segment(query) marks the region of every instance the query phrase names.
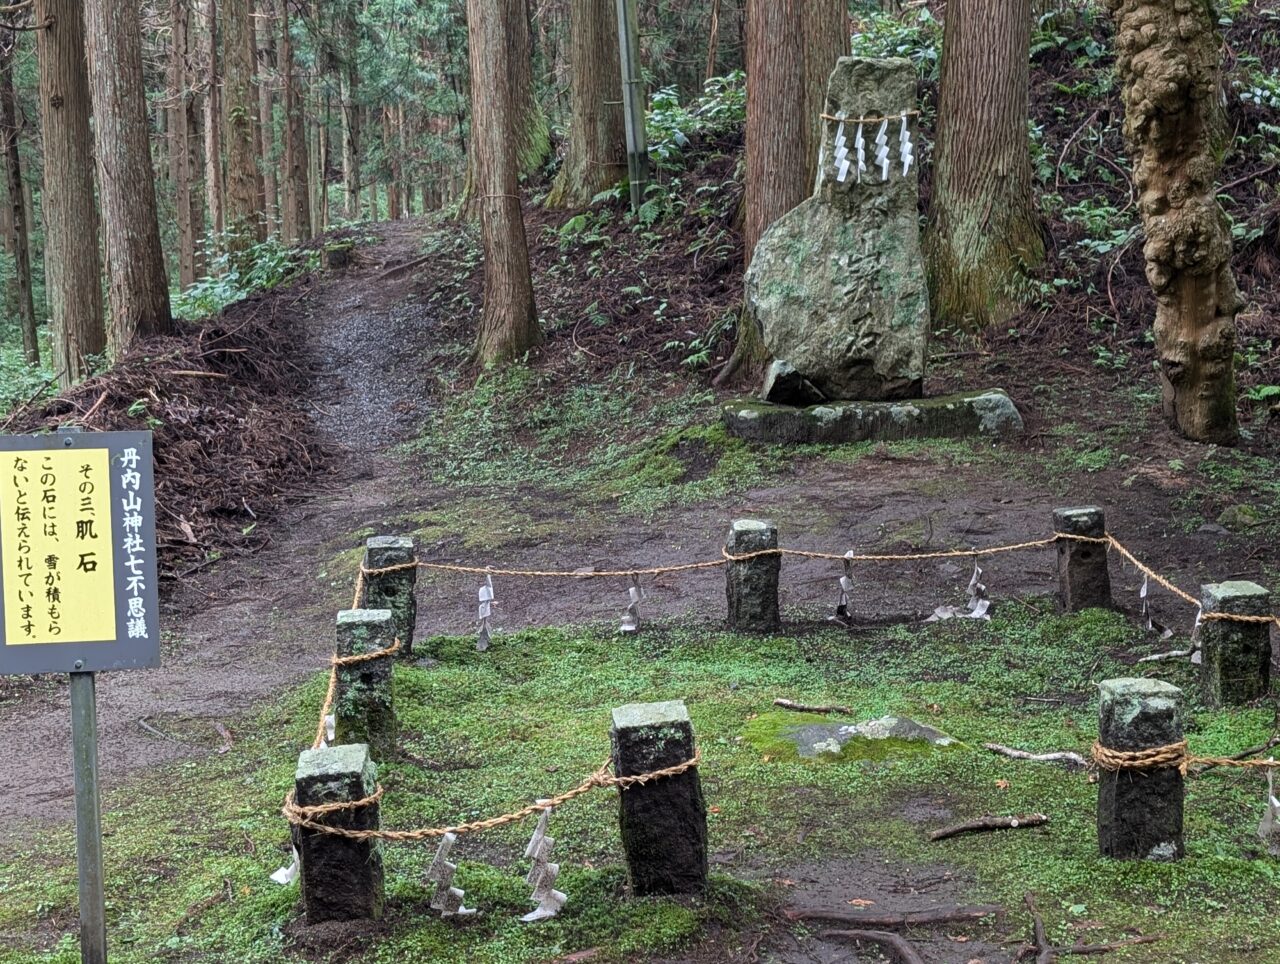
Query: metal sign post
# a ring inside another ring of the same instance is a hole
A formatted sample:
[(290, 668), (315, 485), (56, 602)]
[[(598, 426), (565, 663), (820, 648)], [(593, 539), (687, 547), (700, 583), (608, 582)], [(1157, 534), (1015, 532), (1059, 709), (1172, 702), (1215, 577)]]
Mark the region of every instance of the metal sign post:
[(0, 674), (70, 673), (70, 685), (82, 963), (106, 964), (104, 885), (97, 762), (96, 672), (160, 665), (152, 447), (150, 432), (82, 433), (72, 430), (53, 435), (0, 437)]
[(71, 672), (70, 685), (75, 800), (81, 952), (83, 964), (106, 964), (105, 908), (98, 780), (96, 695), (95, 674), (91, 672)]
[(636, 0), (616, 0), (625, 127), (632, 211), (638, 211), (642, 204), (649, 176), (644, 88), (641, 71), (638, 16)]

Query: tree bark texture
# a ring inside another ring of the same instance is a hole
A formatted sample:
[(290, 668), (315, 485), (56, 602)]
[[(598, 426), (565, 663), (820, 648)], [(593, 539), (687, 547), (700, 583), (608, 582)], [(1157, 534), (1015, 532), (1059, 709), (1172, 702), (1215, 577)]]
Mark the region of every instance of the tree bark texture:
[(1107, 0), (1116, 24), (1117, 66), (1125, 109), (1124, 132), (1134, 166), (1134, 177), (1145, 234), (1146, 274), (1157, 300), (1154, 330), (1162, 380), (1164, 413), (1188, 439), (1232, 445), (1238, 437), (1233, 363), (1237, 314), (1243, 304), (1230, 269), (1231, 239), (1228, 219), (1216, 199), (1215, 184), (1227, 138), (1218, 98), (1220, 66), (1219, 42), (1213, 5), (1203, 0)]
[[(511, 109), (505, 112), (501, 120), (511, 128), (506, 137), (517, 160), (517, 177), (533, 173), (544, 163), (550, 151), (550, 131), (548, 122), (536, 100), (533, 73), (533, 49), (528, 0), (491, 0), (486, 4), (490, 15), (502, 19), (506, 48), (505, 57), (511, 73), (506, 78), (511, 100)], [(472, 78), (473, 118), (473, 149), (470, 153), (463, 202), (466, 216), (473, 217), (480, 208), (479, 154), (474, 148), (474, 141), (481, 135), (476, 129), (474, 102), (478, 97), (474, 72)], [(483, 82), (492, 82), (487, 74)]]
[(1043, 260), (1043, 242), (1031, 190), (1032, 174), (1028, 129), (1029, 105), (1029, 57), (1032, 23), (1030, 0), (949, 0), (944, 27), (932, 209), (925, 239), (932, 309), (935, 319), (979, 328), (1003, 322), (1022, 306), (1024, 269)]
[(806, 197), (813, 192), (817, 182), (819, 148), (822, 141), (822, 119), (830, 77), (839, 58), (850, 55), (850, 26), (847, 5), (843, 0), (818, 0), (804, 5), (805, 83), (803, 112), (808, 125), (805, 134), (806, 167), (805, 172)]
[(272, 0), (258, 0), (255, 20), (258, 75), (259, 121), (258, 132), (261, 179), (263, 191), (263, 212), (266, 223), (265, 234), (271, 234), (280, 225), (278, 176), (279, 160), (277, 156), (274, 119), (275, 83), (273, 75), (276, 68), (275, 20)]
[(484, 254), (483, 306), (474, 358), (482, 365), (512, 361), (542, 342), (532, 288), (525, 231), (518, 188), (517, 126), (511, 114), (518, 109), (510, 61), (511, 47), (507, 33), (512, 21), (501, 14), (509, 0), (467, 0), (473, 110), (472, 150), (476, 159), (475, 201), (480, 211)]
[(13, 64), (17, 40), (15, 30), (2, 30), (0, 34), (0, 125), (3, 129), (4, 153), (8, 199), (11, 212), (10, 224), (14, 262), (14, 291), (21, 328), (24, 358), (31, 365), (39, 365), (40, 357), (33, 299), (28, 227), (28, 211), (21, 173), (19, 146), (19, 127), (13, 75)]
[(138, 6), (134, 0), (87, 0), (84, 5), (84, 29), (88, 44), (88, 58), (97, 146), (97, 166), (109, 279), (108, 298), (111, 310), (110, 344), (117, 357), (138, 337), (170, 333), (173, 329), (165, 262), (160, 240), (155, 188), (155, 174), (150, 152)]
[(293, 51), (289, 14), (290, 0), (281, 0), (281, 35), (279, 68), (281, 73), (285, 117), (282, 204), (282, 232), (285, 240), (290, 243), (306, 241), (312, 237), (308, 152), (303, 99), (299, 90)]
[(206, 194), (211, 228), (215, 235), (221, 236), (225, 229), (225, 182), (222, 164), (221, 111), (222, 97), (218, 55), (217, 0), (205, 0), (204, 17), (207, 48), (204, 112), (205, 134)]
[(356, 58), (358, 46), (358, 27), (353, 9), (341, 16), (339, 26), (344, 48), (340, 55), (340, 90), (342, 130), (342, 162), (345, 215), (350, 221), (360, 217), (360, 169), (361, 123), (360, 107), (358, 102), (359, 74)]
[(571, 119), (564, 160), (546, 202), (548, 207), (570, 208), (587, 205), (596, 194), (618, 183), (627, 176), (625, 129), (619, 86), (620, 69), (616, 9), (611, 0), (574, 0), (570, 11), (571, 101)]
[(172, 0), (170, 8), (172, 29), (170, 84), (173, 91), (169, 125), (170, 145), (170, 174), (174, 192), (175, 217), (178, 231), (179, 282), (183, 289), (204, 274), (204, 258), (200, 243), (204, 233), (204, 216), (199, 177), (201, 167), (199, 113), (195, 91), (196, 72), (192, 56), (190, 0)]
[(223, 125), (226, 163), (225, 225), (228, 251), (242, 252), (265, 238), (260, 180), (254, 134), (258, 103), (254, 80), (255, 66), (253, 8), (252, 0), (223, 0), (224, 74), (223, 103)]
[(90, 123), (90, 96), (83, 23), (79, 0), (34, 0), (35, 22), (53, 21), (50, 26), (37, 32), (44, 171), (43, 212), (46, 236), (45, 280), (52, 329), (53, 365), (61, 387), (68, 387), (90, 373), (89, 359), (105, 352), (106, 341), (99, 234), (100, 226), (91, 164), (85, 161), (95, 155)]

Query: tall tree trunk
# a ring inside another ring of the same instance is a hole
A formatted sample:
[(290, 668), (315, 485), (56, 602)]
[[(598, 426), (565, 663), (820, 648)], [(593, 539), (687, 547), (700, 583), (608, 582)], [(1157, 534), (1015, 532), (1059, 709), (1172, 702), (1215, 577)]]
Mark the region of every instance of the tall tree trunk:
[(317, 179), (318, 201), (317, 205), (319, 224), (318, 233), (323, 233), (328, 230), (331, 222), (328, 172), (330, 168), (330, 127), (332, 116), (332, 102), (330, 94), (326, 91), (324, 103), (324, 118), (319, 127), (318, 159), (319, 175)]
[(704, 73), (704, 82), (710, 80), (717, 75), (716, 70), (720, 29), (720, 16), (721, 0), (713, 0), (710, 15), (706, 69)]
[[(536, 100), (533, 76), (533, 49), (528, 0), (499, 0), (494, 8), (503, 19), (507, 62), (511, 71), (508, 80), (512, 98), (512, 107), (503, 119), (511, 128), (507, 136), (517, 159), (517, 177), (534, 173), (547, 159), (550, 149), (550, 131), (548, 121)], [(477, 96), (474, 72), (472, 78), (473, 115), (473, 149), (470, 155), (463, 195), (465, 215), (473, 218), (479, 209), (479, 155), (474, 146), (478, 133), (475, 129), (474, 102)]]
[(179, 252), (179, 282), (183, 289), (203, 275), (204, 261), (200, 241), (204, 233), (203, 210), (198, 173), (201, 165), (198, 111), (194, 90), (195, 74), (190, 37), (191, 0), (171, 0), (172, 37), (170, 71), (170, 83), (173, 90), (170, 123), (170, 174), (174, 189), (175, 216), (178, 230)]
[(546, 201), (548, 207), (572, 208), (588, 204), (596, 194), (623, 180), (627, 174), (627, 163), (624, 118), (619, 90), (620, 71), (616, 8), (612, 0), (573, 0), (570, 15), (570, 55), (572, 59), (571, 94), (572, 116), (564, 161)]
[(1194, 440), (1230, 445), (1238, 440), (1234, 374), (1235, 318), (1243, 304), (1230, 268), (1231, 238), (1228, 220), (1216, 198), (1215, 184), (1229, 136), (1220, 105), (1220, 43), (1212, 4), (1167, 0), (1107, 0), (1116, 23), (1117, 68), (1125, 105), (1124, 135), (1134, 163), (1134, 177), (1145, 234), (1146, 275), (1157, 301), (1154, 331), (1160, 365), (1164, 412), (1184, 435)]
[(517, 175), (517, 126), (512, 114), (517, 109), (508, 33), (513, 26), (508, 0), (467, 0), (473, 110), (473, 152), (477, 155), (476, 182), (484, 248), (484, 294), (475, 357), (480, 364), (503, 363), (516, 359), (543, 341), (535, 306)]
[(285, 118), (284, 133), (284, 182), (282, 194), (282, 228), (284, 239), (290, 243), (306, 241), (312, 236), (310, 201), (308, 151), (303, 100), (298, 90), (289, 17), (290, 0), (281, 0), (281, 35), (279, 68), (284, 89), (283, 93)]
[(256, 17), (259, 111), (259, 141), (264, 202), (263, 209), (266, 222), (266, 234), (272, 233), (280, 224), (279, 190), (277, 172), (279, 165), (275, 147), (274, 100), (274, 77), (276, 53), (273, 0), (258, 0), (258, 13)]
[(747, 90), (745, 219), (744, 232), (745, 260), (749, 265), (755, 246), (765, 229), (778, 217), (792, 209), (810, 193), (806, 156), (808, 120), (804, 115), (805, 83), (804, 33), (801, 12), (803, 0), (747, 0)]
[(95, 130), (97, 138), (97, 165), (109, 275), (108, 297), (111, 309), (110, 343), (117, 357), (138, 337), (173, 332), (167, 277), (157, 217), (154, 170), (149, 150), (148, 122), (138, 7), (134, 0), (85, 0), (84, 11)]
[(14, 286), (22, 336), (24, 357), (31, 366), (39, 365), (40, 358), (33, 298), (27, 217), (28, 212), (22, 178), (19, 150), (19, 130), (13, 74), (13, 63), (17, 39), (14, 30), (2, 30), (0, 34), (0, 122), (3, 132), (7, 193), (11, 211), (12, 243), (15, 266)]
[(214, 234), (220, 237), (225, 230), (225, 183), (222, 165), (221, 127), (222, 123), (222, 94), (218, 55), (217, 0), (205, 0), (205, 29), (207, 48), (204, 113), (205, 131), (205, 158), (206, 170), (205, 185), (211, 228)]
[(385, 104), (382, 110), (382, 121), (384, 152), (387, 162), (387, 212), (388, 220), (398, 220), (401, 216), (400, 204), (399, 155), (395, 145), (393, 125), (393, 107)]
[(358, 41), (358, 26), (353, 8), (341, 17), (339, 26), (343, 44), (340, 66), (340, 93), (342, 130), (342, 163), (344, 191), (344, 213), (347, 219), (356, 221), (360, 216), (360, 173), (361, 121), (359, 100), (359, 74), (357, 61)]
[(34, 0), (35, 22), (52, 22), (37, 33), (44, 172), (42, 200), (46, 239), (45, 279), (53, 337), (54, 369), (63, 388), (68, 387), (90, 373), (90, 358), (102, 355), (106, 347), (98, 216), (92, 166), (85, 161), (95, 154), (90, 124), (90, 94), (80, 0)]
[(1021, 308), (1024, 270), (1043, 260), (1043, 243), (1031, 190), (1032, 174), (1028, 127), (1029, 105), (1029, 58), (1032, 21), (1029, 0), (952, 0), (947, 5), (942, 56), (931, 221), (925, 236), (932, 311), (935, 319), (977, 327), (1001, 323)]
[(254, 81), (254, 30), (252, 0), (223, 0), (224, 68), (223, 113), (226, 157), (226, 189), (225, 212), (228, 251), (241, 252), (266, 238), (261, 201), (262, 191), (254, 133), (258, 104)]
[(846, 1), (840, 0), (821, 0), (821, 2), (806, 4), (804, 20), (805, 70), (804, 117), (808, 123), (805, 133), (806, 178), (806, 196), (813, 193), (817, 181), (819, 152), (822, 136), (822, 124), (821, 115), (824, 111), (829, 80), (839, 58), (850, 53), (850, 27)]

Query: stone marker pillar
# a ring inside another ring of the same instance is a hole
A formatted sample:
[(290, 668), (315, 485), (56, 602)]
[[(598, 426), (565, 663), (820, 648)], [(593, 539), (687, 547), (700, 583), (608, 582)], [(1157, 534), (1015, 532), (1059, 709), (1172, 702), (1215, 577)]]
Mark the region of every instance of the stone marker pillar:
[[(1178, 860), (1184, 856), (1183, 820), (1184, 780), (1176, 766), (1141, 770), (1100, 771), (1097, 821), (1100, 852), (1105, 856), (1120, 859)], [(1099, 742), (1108, 749), (1130, 752), (1169, 745), (1183, 740), (1181, 689), (1153, 678), (1112, 679), (1100, 683)]]
[[(1270, 623), (1204, 619), (1198, 628), (1201, 647), (1201, 687), (1203, 700), (1210, 709), (1243, 704), (1269, 693), (1271, 662)], [(1201, 606), (1204, 614), (1223, 613), (1254, 616), (1270, 615), (1271, 609), (1270, 594), (1264, 587), (1249, 581), (1230, 581), (1201, 586)]]
[[(620, 789), (620, 827), (633, 896), (699, 893), (705, 890), (708, 871), (707, 836), (707, 812), (696, 767), (678, 775)], [(615, 773), (619, 776), (637, 775), (682, 763), (695, 755), (695, 737), (684, 702), (678, 701), (628, 705), (613, 709), (612, 750)]]
[[(1057, 555), (1060, 607), (1067, 612), (1074, 612), (1089, 608), (1111, 608), (1113, 604), (1108, 567), (1108, 548), (1106, 544), (1063, 539), (1057, 543)], [(1092, 538), (1103, 538), (1106, 534), (1105, 515), (1103, 509), (1096, 507), (1058, 508), (1053, 512), (1052, 523), (1055, 532)]]
[[(392, 611), (395, 636), (402, 642), (398, 657), (404, 659), (412, 659), (417, 610), (415, 591), (418, 570), (415, 566), (389, 573), (365, 576), (365, 595), (361, 605), (368, 609), (388, 609)], [(368, 539), (363, 563), (364, 569), (375, 570), (416, 562), (415, 545), (410, 537), (375, 536)]]
[[(301, 891), (308, 925), (323, 922), (381, 918), (384, 904), (384, 876), (381, 844), (377, 841), (360, 841), (294, 826), (292, 839), (300, 858)], [(299, 758), (295, 778), (296, 803), (303, 807), (364, 799), (376, 791), (376, 771), (367, 746), (357, 744), (302, 751)], [(325, 815), (324, 823), (336, 827), (360, 830), (380, 828), (379, 806), (375, 804)]]
[[(387, 760), (395, 749), (397, 726), (393, 697), (393, 656), (385, 656), (337, 668), (337, 686), (334, 702), (335, 744), (367, 744), (376, 759)], [(394, 637), (393, 616), (390, 610), (359, 609), (340, 612), (337, 617), (336, 653), (339, 657), (364, 654), (391, 647)]]
[[(740, 631), (773, 632), (781, 628), (778, 589), (781, 558), (775, 554), (740, 562), (727, 562), (726, 583), (729, 628)], [(748, 519), (733, 521), (726, 544), (729, 555), (741, 555), (778, 548), (778, 528), (770, 522)]]

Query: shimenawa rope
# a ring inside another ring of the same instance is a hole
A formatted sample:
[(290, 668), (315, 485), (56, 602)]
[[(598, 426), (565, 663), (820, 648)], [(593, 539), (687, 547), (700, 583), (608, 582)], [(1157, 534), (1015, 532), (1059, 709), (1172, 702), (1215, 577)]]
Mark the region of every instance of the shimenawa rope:
[(1189, 754), (1187, 741), (1183, 740), (1158, 747), (1133, 751), (1119, 751), (1104, 746), (1096, 740), (1091, 749), (1092, 759), (1099, 769), (1115, 772), (1120, 771), (1141, 771), (1164, 768), (1177, 768), (1185, 778), (1190, 766), (1207, 766), (1264, 769), (1280, 769), (1280, 761), (1273, 759), (1238, 759), (1230, 757), (1203, 757)]

